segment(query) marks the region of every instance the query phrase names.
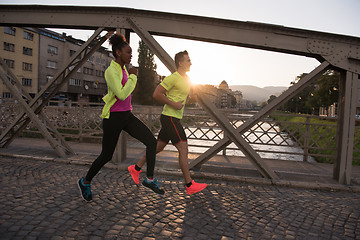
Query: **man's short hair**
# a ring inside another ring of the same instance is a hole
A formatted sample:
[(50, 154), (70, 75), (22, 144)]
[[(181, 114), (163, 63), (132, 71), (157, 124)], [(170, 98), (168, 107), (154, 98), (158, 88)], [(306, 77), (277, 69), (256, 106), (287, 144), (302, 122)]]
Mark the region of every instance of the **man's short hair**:
[(176, 68), (180, 67), (179, 66), (179, 62), (182, 61), (184, 56), (189, 54), (188, 53), (185, 49), (185, 51), (180, 52), (175, 55), (175, 60)]

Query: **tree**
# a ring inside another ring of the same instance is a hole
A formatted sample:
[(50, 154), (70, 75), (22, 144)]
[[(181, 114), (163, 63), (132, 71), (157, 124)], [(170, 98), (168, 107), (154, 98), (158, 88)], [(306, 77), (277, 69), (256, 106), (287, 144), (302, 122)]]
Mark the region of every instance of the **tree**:
[(333, 103), (338, 101), (339, 93), (338, 88), (339, 90), (339, 86), (340, 74), (337, 72), (331, 71), (327, 71), (325, 74), (320, 77), (317, 83), (318, 83), (318, 87), (317, 91), (314, 92), (315, 98), (316, 96), (319, 102), (318, 105), (321, 106), (328, 107), (333, 104)]
[[(308, 104), (308, 100), (313, 96), (313, 93), (316, 87), (312, 84), (305, 88), (295, 96), (289, 100), (282, 106), (282, 110), (289, 111), (289, 112), (298, 113), (309, 114), (313, 113), (313, 106)], [(291, 82), (291, 86), (295, 84), (307, 75), (305, 73), (297, 77), (295, 81)]]
[[(340, 77), (339, 73), (331, 70), (323, 74), (315, 83), (308, 86), (295, 96), (288, 101), (282, 106), (282, 110), (296, 113), (313, 114), (318, 111), (320, 107), (328, 107), (334, 103), (338, 101), (338, 97), (339, 81)], [(291, 83), (292, 85), (307, 75), (303, 74), (297, 77), (295, 81)]]
[(269, 104), (277, 97), (275, 95), (271, 95), (267, 101), (267, 104)]
[(138, 80), (137, 87), (134, 92), (133, 99), (135, 103), (145, 105), (150, 105), (154, 103), (152, 96), (154, 91), (157, 84), (156, 79), (157, 74), (156, 73), (156, 69), (157, 67), (154, 61), (154, 55), (151, 51), (142, 40), (139, 43), (138, 54), (139, 52), (138, 61), (139, 66), (138, 71)]

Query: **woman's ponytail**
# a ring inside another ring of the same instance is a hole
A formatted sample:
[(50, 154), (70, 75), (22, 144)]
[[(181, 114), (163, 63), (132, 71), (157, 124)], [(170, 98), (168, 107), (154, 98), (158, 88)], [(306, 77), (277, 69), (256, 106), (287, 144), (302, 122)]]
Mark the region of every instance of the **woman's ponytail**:
[(112, 46), (112, 52), (114, 57), (117, 58), (116, 51), (117, 49), (121, 50), (124, 46), (128, 45), (124, 36), (124, 35), (113, 34), (109, 39), (109, 41)]

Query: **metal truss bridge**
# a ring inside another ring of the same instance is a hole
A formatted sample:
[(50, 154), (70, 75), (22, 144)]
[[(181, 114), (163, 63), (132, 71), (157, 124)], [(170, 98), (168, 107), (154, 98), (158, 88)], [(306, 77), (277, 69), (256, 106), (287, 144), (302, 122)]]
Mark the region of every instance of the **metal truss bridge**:
[(157, 56), (172, 73), (176, 70), (174, 61), (153, 36), (163, 36), (222, 44), (304, 56), (317, 59), (321, 64), (297, 83), (287, 90), (238, 128), (234, 128), (226, 117), (220, 113), (204, 94), (199, 94), (199, 102), (202, 106), (222, 128), (226, 134), (227, 138), (220, 140), (217, 144), (189, 164), (192, 169), (198, 167), (233, 142), (246, 156), (264, 177), (272, 179), (279, 179), (276, 174), (241, 135), (274, 110), (293, 97), (329, 69), (338, 70), (341, 74), (338, 108), (337, 141), (337, 153), (334, 165), (333, 178), (344, 184), (350, 184), (354, 139), (355, 117), (356, 109), (360, 104), (358, 96), (358, 85), (360, 69), (360, 38), (348, 36), (260, 23), (238, 21), (205, 17), (114, 7), (53, 6), (52, 6), (28, 5), (0, 5), (0, 25), (6, 26), (60, 28), (94, 30), (93, 34), (83, 46), (71, 57), (53, 80), (33, 98), (28, 94), (14, 74), (9, 70), (0, 55), (0, 76), (3, 82), (23, 107), (23, 111), (11, 125), (0, 135), (0, 147), (7, 147), (31, 120), (37, 125), (44, 136), (60, 157), (64, 157), (68, 154), (75, 154), (55, 128), (41, 112), (48, 102), (94, 52), (106, 41), (106, 37), (101, 35), (102, 31), (116, 30), (123, 33), (129, 40), (130, 32), (135, 32)]

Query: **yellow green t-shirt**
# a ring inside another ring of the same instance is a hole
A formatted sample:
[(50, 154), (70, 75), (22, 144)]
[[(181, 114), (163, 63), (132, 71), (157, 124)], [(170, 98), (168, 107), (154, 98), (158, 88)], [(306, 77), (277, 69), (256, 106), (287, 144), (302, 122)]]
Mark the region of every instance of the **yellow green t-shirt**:
[(174, 73), (167, 77), (159, 84), (166, 89), (166, 95), (169, 100), (173, 102), (178, 102), (183, 100), (183, 107), (180, 111), (166, 104), (165, 105), (162, 113), (163, 115), (175, 117), (182, 120), (185, 105), (188, 95), (190, 91), (190, 87), (191, 83), (190, 82), (190, 78), (181, 76), (178, 72), (174, 72)]

